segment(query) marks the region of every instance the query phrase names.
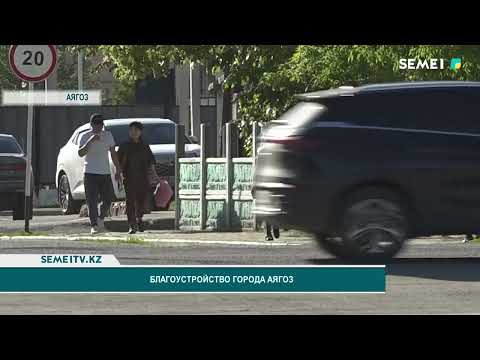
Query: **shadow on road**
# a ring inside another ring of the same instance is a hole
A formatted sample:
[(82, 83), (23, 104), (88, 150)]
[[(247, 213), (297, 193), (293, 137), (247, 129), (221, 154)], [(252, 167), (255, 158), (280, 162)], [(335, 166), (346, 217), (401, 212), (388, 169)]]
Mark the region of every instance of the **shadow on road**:
[[(146, 231), (151, 230), (170, 230), (174, 229), (174, 218), (165, 218), (161, 219), (156, 219), (153, 221), (145, 220), (144, 222)], [(118, 232), (124, 233), (128, 231), (129, 227), (128, 226), (128, 222), (124, 220), (113, 220), (109, 221), (105, 221), (105, 227), (108, 231), (113, 233)]]
[[(480, 258), (400, 258), (396, 258), (386, 265), (386, 274), (392, 276), (399, 276), (414, 277), (438, 280), (466, 282), (480, 282)], [(308, 259), (307, 262), (316, 265), (349, 265), (345, 261), (337, 259)]]
[(434, 259), (410, 258), (397, 258), (387, 265), (386, 271), (388, 275), (417, 277), (440, 280), (453, 281), (476, 282), (480, 282), (480, 258), (440, 258)]

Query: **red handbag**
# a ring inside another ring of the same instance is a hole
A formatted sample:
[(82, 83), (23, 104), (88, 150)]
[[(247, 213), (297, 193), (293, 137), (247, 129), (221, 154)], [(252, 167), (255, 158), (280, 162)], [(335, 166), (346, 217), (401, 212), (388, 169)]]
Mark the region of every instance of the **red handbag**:
[(155, 187), (154, 196), (155, 204), (158, 208), (162, 208), (164, 209), (168, 207), (172, 198), (173, 194), (173, 190), (172, 189), (166, 180), (161, 179), (156, 188)]

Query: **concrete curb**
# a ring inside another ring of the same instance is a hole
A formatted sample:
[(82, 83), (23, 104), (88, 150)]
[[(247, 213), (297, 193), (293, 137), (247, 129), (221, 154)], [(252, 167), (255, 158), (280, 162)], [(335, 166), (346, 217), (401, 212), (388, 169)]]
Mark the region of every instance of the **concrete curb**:
[[(34, 207), (33, 212), (33, 216), (57, 216), (62, 215), (62, 213), (61, 209), (55, 208), (39, 208), (35, 209)], [(0, 211), (0, 216), (12, 216), (12, 211)]]
[[(143, 242), (148, 243), (179, 243), (202, 244), (219, 244), (242, 245), (259, 245), (274, 246), (297, 245), (316, 242), (311, 238), (306, 238), (302, 237), (298, 238), (292, 237), (290, 239), (285, 237), (280, 240), (270, 241), (238, 239), (225, 240), (223, 239), (208, 239), (209, 233), (203, 233), (204, 238), (187, 239), (189, 232), (181, 232), (173, 233), (169, 231), (164, 234), (168, 235), (164, 238), (162, 233), (153, 234), (151, 233), (137, 233), (132, 237), (140, 239), (139, 243)], [(42, 240), (46, 241), (51, 240), (82, 241), (82, 240), (91, 241), (119, 241), (128, 243), (130, 236), (126, 234), (114, 236), (108, 233), (100, 233), (94, 236), (86, 234), (77, 234), (65, 235), (59, 234), (31, 236), (14, 236), (4, 235), (0, 236), (0, 240)], [(419, 238), (408, 241), (405, 245), (426, 245), (433, 244), (458, 245), (458, 244), (474, 246), (480, 246), (480, 243), (470, 243), (463, 244), (460, 238), (448, 239), (436, 237), (430, 238)], [(167, 236), (174, 234), (174, 237)], [(254, 231), (250, 234), (256, 234)]]
[[(213, 240), (191, 239), (174, 238), (172, 239), (166, 238), (162, 239), (154, 238), (144, 238), (138, 236), (141, 240), (134, 244), (149, 243), (174, 243), (197, 244), (226, 245), (244, 245), (249, 246), (253, 245), (258, 246), (292, 246), (301, 245), (304, 243), (286, 242), (272, 242), (250, 241), (226, 240)], [(5, 240), (55, 240), (78, 241), (119, 241), (129, 243), (129, 239), (128, 236), (121, 237), (111, 236), (103, 236), (100, 234), (96, 236), (57, 236), (53, 235), (43, 236), (0, 236), (0, 241)]]
[(63, 215), (62, 211), (61, 209), (53, 208), (44, 208), (40, 209), (34, 209), (33, 211), (33, 215), (36, 216), (57, 216)]

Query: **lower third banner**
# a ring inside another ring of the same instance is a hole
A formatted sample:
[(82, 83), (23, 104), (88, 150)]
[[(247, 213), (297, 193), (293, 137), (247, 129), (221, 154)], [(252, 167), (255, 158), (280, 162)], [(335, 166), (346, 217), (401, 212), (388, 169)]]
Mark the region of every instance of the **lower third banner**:
[(385, 293), (385, 266), (302, 266), (149, 266), (137, 266), (120, 265), (116, 266), (44, 267), (0, 267), (0, 292), (45, 293), (176, 293), (344, 293)]

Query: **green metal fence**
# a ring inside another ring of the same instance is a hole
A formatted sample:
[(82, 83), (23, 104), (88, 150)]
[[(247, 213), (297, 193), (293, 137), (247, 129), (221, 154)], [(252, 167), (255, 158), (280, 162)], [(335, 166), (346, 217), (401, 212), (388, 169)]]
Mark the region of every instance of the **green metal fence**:
[[(178, 158), (178, 175), (176, 179), (176, 186), (178, 190), (176, 220), (177, 228), (181, 230), (207, 230), (211, 231), (244, 230), (256, 230), (256, 220), (252, 210), (254, 200), (251, 193), (255, 161), (255, 157), (231, 158), (231, 124), (226, 125), (226, 157), (218, 158), (206, 158), (205, 153), (205, 126), (201, 124), (201, 141), (202, 149), (200, 158)], [(254, 124), (254, 139), (258, 128)], [(254, 146), (254, 155), (256, 152), (256, 146)]]

